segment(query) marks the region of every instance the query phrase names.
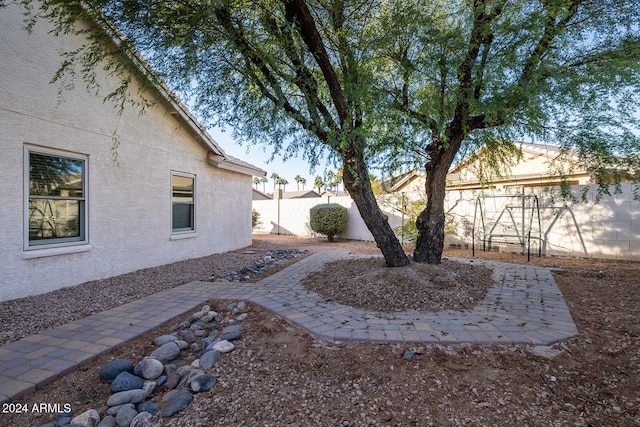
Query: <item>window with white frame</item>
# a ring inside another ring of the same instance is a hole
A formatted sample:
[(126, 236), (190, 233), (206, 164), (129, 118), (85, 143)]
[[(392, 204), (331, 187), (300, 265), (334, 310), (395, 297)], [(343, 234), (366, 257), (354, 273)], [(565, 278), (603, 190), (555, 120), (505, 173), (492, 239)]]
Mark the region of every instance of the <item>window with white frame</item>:
[(172, 173), (171, 177), (172, 193), (172, 232), (195, 231), (195, 177), (191, 175), (175, 173)]
[(31, 147), (25, 147), (25, 199), (26, 203), (25, 234), (25, 245), (27, 249), (49, 246), (54, 246), (83, 243), (87, 243), (86, 192), (87, 184), (86, 179), (87, 157), (79, 155), (60, 152), (53, 150)]

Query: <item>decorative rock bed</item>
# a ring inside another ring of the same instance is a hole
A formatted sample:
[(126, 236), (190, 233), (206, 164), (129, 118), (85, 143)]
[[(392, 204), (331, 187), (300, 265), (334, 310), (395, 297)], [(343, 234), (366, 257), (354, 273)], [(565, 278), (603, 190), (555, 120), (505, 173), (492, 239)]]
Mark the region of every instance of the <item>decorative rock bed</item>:
[(211, 277), (210, 281), (227, 281), (231, 282), (238, 281), (242, 282), (249, 280), (253, 276), (260, 274), (283, 263), (294, 259), (300, 256), (306, 255), (309, 251), (308, 250), (286, 249), (279, 249), (267, 252), (262, 260), (258, 260), (255, 264), (247, 266), (237, 271), (233, 271)]
[[(208, 391), (215, 387), (217, 381), (216, 377), (206, 372), (215, 366), (222, 354), (233, 352), (235, 347), (233, 342), (241, 339), (241, 323), (248, 315), (248, 305), (244, 302), (226, 304), (220, 301), (214, 309), (206, 305), (187, 320), (172, 327), (173, 334), (157, 336), (153, 341), (157, 347), (150, 355), (135, 363), (129, 360), (113, 360), (102, 367), (99, 374), (101, 382), (109, 384), (111, 394), (102, 408), (89, 410), (77, 415), (72, 412), (59, 413), (55, 420), (40, 427), (153, 427), (160, 426), (163, 420), (185, 409), (191, 402), (194, 394)], [(262, 260), (240, 270), (211, 277), (210, 281), (245, 281), (283, 263), (308, 253), (308, 250), (280, 249), (267, 252)]]
[(156, 347), (152, 353), (136, 363), (130, 360), (116, 359), (102, 366), (99, 374), (101, 382), (109, 384), (111, 394), (102, 408), (89, 410), (77, 415), (72, 412), (59, 414), (54, 421), (41, 427), (79, 426), (86, 427), (159, 427), (163, 420), (187, 408), (193, 399), (193, 394), (208, 391), (215, 387), (217, 380), (215, 376), (207, 372), (215, 366), (222, 354), (233, 352), (235, 347), (233, 342), (241, 339), (242, 322), (248, 315), (248, 305), (244, 302), (226, 304), (219, 301), (214, 312), (207, 304), (185, 321), (172, 327), (173, 334), (157, 336), (154, 340)]

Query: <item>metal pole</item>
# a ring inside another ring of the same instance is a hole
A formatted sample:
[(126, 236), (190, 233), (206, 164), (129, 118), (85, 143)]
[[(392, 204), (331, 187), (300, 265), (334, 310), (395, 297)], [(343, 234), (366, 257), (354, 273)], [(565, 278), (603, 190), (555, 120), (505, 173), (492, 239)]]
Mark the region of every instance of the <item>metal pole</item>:
[(404, 245), (404, 235), (405, 215), (405, 207), (406, 209), (405, 200), (405, 193), (401, 191), (401, 240), (401, 244)]
[[(521, 225), (522, 231), (522, 235), (524, 239), (525, 233), (525, 222), (526, 218), (525, 217), (525, 188), (526, 187), (522, 186), (522, 227)], [(524, 241), (522, 251), (524, 252)]]

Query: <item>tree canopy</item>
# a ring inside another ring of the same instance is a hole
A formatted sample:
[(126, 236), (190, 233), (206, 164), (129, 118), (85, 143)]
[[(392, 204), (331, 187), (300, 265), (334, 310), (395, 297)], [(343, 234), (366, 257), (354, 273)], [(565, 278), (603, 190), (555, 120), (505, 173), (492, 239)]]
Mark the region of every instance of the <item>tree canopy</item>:
[[(488, 165), (499, 165), (499, 159), (518, 153), (512, 141), (525, 137), (560, 145), (603, 180), (639, 179), (640, 0), (207, 0), (158, 1), (154, 0), (43, 0), (41, 13), (59, 24), (58, 31), (74, 31), (73, 22), (87, 14), (113, 32), (123, 34), (119, 49), (135, 48), (170, 87), (187, 97), (203, 119), (229, 126), (245, 141), (270, 144), (285, 157), (300, 153), (313, 165), (327, 149), (343, 167), (344, 184), (390, 265), (405, 265), (408, 261), (374, 198), (367, 169), (376, 163), (392, 170), (407, 164), (419, 164), (426, 172), (427, 207), (417, 220), (418, 234), (415, 261), (439, 263), (444, 239), (444, 198), (446, 174), (455, 158), (467, 150), (485, 144)], [(83, 58), (86, 71), (109, 60), (103, 44), (97, 43), (75, 53)], [(73, 70), (74, 61), (68, 60), (61, 72)]]

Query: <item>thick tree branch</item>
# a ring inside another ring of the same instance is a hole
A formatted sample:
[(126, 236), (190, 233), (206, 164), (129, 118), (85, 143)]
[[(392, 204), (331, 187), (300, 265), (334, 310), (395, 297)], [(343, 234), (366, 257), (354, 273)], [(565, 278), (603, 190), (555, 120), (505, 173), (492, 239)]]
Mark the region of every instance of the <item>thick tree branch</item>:
[[(251, 45), (240, 26), (235, 27), (227, 8), (216, 8), (215, 13), (217, 21), (223, 28), (231, 40), (242, 53), (245, 58), (246, 69), (248, 74), (260, 90), (262, 94), (273, 102), (276, 106), (281, 106), (288, 115), (301, 124), (303, 128), (314, 133), (322, 142), (327, 143), (328, 139), (328, 135), (325, 130), (318, 127), (316, 123), (308, 119), (296, 108), (289, 102), (274, 74), (267, 63), (263, 60), (261, 56)], [(255, 67), (264, 77), (266, 85), (254, 70)], [(271, 88), (272, 92), (268, 89), (267, 84)]]
[(325, 126), (335, 132), (338, 128), (333, 117), (320, 98), (319, 91), (319, 86), (313, 74), (305, 64), (301, 54), (299, 54), (293, 41), (294, 37), (291, 31), (291, 27), (287, 26), (280, 28), (274, 18), (268, 15), (263, 16), (266, 30), (279, 40), (282, 47), (293, 68), (295, 75), (291, 80), (294, 85), (300, 90), (305, 100), (311, 119), (320, 125), (323, 121)]
[(347, 83), (343, 89), (349, 105), (352, 110), (352, 114), (354, 122), (352, 126), (356, 128), (362, 124), (363, 113), (359, 91), (353, 89), (359, 87), (359, 78), (358, 65), (352, 48), (347, 38), (346, 33), (349, 25), (345, 25), (346, 20), (345, 13), (345, 1), (336, 1), (330, 9), (330, 15), (333, 31), (337, 36), (337, 45), (341, 67), (344, 79)]
[(315, 21), (311, 13), (304, 0), (284, 0), (286, 18), (290, 23), (298, 26), (301, 35), (311, 53), (319, 66), (324, 78), (327, 83), (330, 94), (340, 121), (340, 126), (346, 126), (349, 115), (349, 109), (337, 74), (332, 64), (321, 37), (316, 27)]

